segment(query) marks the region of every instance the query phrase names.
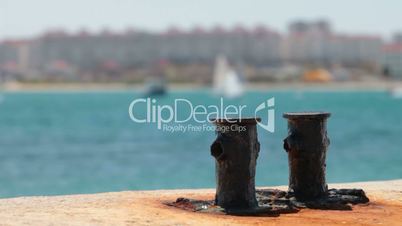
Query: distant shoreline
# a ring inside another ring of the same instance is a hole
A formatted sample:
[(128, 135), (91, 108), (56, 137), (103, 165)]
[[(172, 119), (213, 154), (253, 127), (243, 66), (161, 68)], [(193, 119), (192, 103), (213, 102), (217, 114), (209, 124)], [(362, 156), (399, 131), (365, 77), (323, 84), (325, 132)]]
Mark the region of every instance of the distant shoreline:
[[(300, 90), (323, 91), (387, 91), (395, 88), (402, 89), (402, 81), (348, 81), (346, 82), (314, 83), (295, 82), (255, 83), (251, 83), (247, 84), (247, 89), (251, 91), (277, 91)], [(144, 90), (144, 84), (110, 83), (31, 83), (9, 83), (2, 86), (2, 91), (7, 92), (35, 92), (58, 91), (85, 92), (108, 91), (112, 92), (115, 91), (138, 91), (140, 92)], [(168, 89), (172, 91), (184, 91), (208, 89), (211, 87), (204, 85), (181, 83), (174, 83), (168, 85)]]

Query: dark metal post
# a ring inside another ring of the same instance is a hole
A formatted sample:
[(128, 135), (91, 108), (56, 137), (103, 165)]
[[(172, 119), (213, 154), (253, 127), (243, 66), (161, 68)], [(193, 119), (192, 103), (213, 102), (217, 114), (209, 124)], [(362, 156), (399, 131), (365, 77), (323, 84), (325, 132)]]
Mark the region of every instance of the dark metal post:
[(288, 120), (288, 136), (284, 141), (284, 148), (288, 154), (288, 158), (290, 174), (289, 179), (289, 191), (294, 193), (298, 200), (311, 200), (327, 196), (328, 190), (325, 177), (326, 167), (326, 156), (327, 148), (329, 144), (329, 140), (327, 136), (326, 121), (330, 114), (326, 112), (301, 112), (299, 113), (286, 113), (282, 116)]
[(250, 209), (258, 206), (255, 191), (255, 178), (256, 162), (258, 155), (260, 146), (257, 137), (257, 132), (256, 123), (261, 119), (251, 118), (243, 119), (217, 119), (213, 121), (217, 127), (217, 138), (211, 146), (211, 154), (216, 160), (216, 179), (217, 185), (215, 201), (216, 204), (226, 209)]

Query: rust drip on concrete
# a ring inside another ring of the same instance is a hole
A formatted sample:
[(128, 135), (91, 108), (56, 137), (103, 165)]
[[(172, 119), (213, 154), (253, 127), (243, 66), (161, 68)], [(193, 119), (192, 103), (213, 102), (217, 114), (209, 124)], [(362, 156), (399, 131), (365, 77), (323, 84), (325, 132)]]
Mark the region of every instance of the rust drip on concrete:
[(179, 198), (174, 202), (167, 202), (166, 205), (171, 206), (188, 211), (195, 212), (215, 214), (244, 215), (280, 216), (280, 214), (286, 214), (295, 213), (304, 208), (327, 210), (343, 210), (348, 211), (352, 210), (352, 205), (359, 204), (368, 203), (369, 201), (362, 189), (329, 189), (326, 197), (313, 200), (300, 201), (293, 195), (295, 194), (275, 189), (258, 189), (256, 192), (256, 199), (258, 203), (258, 208), (240, 209), (226, 209), (216, 205), (214, 200), (200, 200), (183, 198)]

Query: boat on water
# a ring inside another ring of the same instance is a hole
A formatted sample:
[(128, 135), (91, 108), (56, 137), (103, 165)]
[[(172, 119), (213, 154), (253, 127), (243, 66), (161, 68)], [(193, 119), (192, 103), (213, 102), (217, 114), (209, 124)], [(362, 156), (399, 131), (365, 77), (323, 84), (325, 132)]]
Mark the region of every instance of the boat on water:
[(389, 90), (389, 92), (391, 96), (392, 97), (396, 99), (402, 99), (402, 87), (398, 87), (400, 88), (393, 88)]
[(161, 59), (156, 63), (152, 65), (154, 66), (150, 69), (153, 71), (153, 75), (146, 80), (145, 83), (145, 95), (149, 97), (156, 96), (161, 96), (166, 94), (167, 92), (166, 72), (166, 68), (168, 64), (167, 60)]
[(167, 89), (165, 80), (159, 79), (158, 80), (154, 79), (146, 82), (145, 95), (148, 96), (161, 96), (166, 94), (167, 93)]
[(238, 72), (230, 66), (227, 60), (224, 56), (217, 56), (215, 64), (215, 69), (213, 79), (213, 89), (215, 94), (223, 97), (230, 98), (234, 98), (242, 96), (244, 93), (244, 81)]

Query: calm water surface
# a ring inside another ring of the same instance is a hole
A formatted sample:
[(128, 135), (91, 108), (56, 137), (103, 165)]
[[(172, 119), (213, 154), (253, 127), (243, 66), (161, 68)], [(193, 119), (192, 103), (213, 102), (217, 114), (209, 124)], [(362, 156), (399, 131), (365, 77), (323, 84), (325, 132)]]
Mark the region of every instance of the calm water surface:
[[(158, 130), (154, 125), (133, 123), (128, 116), (128, 106), (133, 99), (142, 95), (135, 92), (103, 92), (79, 93), (45, 92), (25, 93), (4, 93), (0, 106), (0, 197), (7, 197), (27, 195), (48, 195), (128, 190), (214, 187), (214, 162), (209, 152), (209, 147), (215, 137), (213, 132), (168, 133)], [(281, 115), (285, 111), (320, 110), (330, 111), (332, 115), (328, 122), (328, 132), (331, 142), (327, 158), (327, 182), (345, 182), (402, 178), (402, 99), (393, 99), (385, 92), (289, 92), (250, 92), (240, 99), (228, 101), (227, 104), (247, 104), (249, 109), (253, 109), (263, 101), (271, 97), (276, 97), (276, 131), (272, 134), (259, 128), (259, 137), (261, 148), (257, 168), (256, 185), (272, 185), (287, 184), (288, 172), (286, 154), (282, 147), (282, 141), (287, 132), (286, 122)], [(174, 92), (157, 100), (161, 104), (172, 104), (175, 98), (187, 98), (195, 104), (219, 104), (219, 99), (202, 90), (189, 92)], [(253, 116), (252, 110), (245, 113)]]

